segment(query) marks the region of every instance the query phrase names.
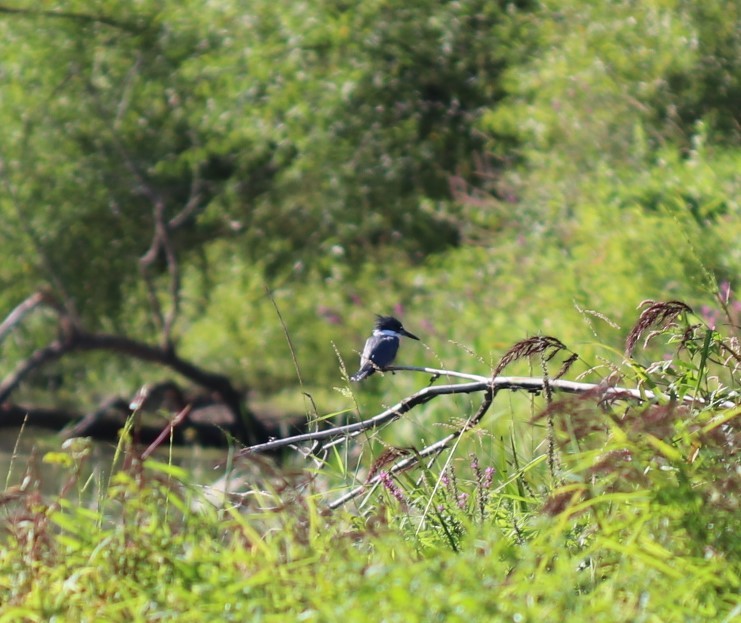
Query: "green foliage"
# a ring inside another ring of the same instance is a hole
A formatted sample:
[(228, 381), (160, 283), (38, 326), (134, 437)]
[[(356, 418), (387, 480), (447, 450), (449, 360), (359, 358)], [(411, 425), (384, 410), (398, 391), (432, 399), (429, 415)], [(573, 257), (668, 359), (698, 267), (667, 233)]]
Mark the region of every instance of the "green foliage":
[(471, 172), (473, 154), (483, 146), (472, 124), (484, 108), (501, 97), (500, 76), (508, 61), (506, 38), (515, 19), (512, 7), (474, 1), (442, 5), (425, 1), (392, 10), (383, 2), (364, 3), (362, 8), (287, 2), (252, 2), (248, 13), (229, 3), (142, 2), (135, 4), (104, 0), (92, 3), (65, 2), (50, 10), (24, 9), (2, 18), (5, 149), (3, 175), (10, 192), (0, 206), (12, 247), (3, 247), (12, 258), (3, 280), (22, 292), (44, 280), (76, 303), (87, 322), (120, 318), (145, 302), (132, 286), (138, 277), (136, 261), (149, 247), (153, 226), (153, 204), (164, 202), (166, 219), (173, 219), (191, 201), (198, 209), (172, 236), (181, 262), (198, 264), (199, 251), (208, 241), (227, 237), (245, 262), (259, 262), (268, 272), (329, 255), (357, 263), (380, 245), (392, 243), (412, 254), (438, 251), (458, 241), (457, 228), (447, 215), (423, 210), (422, 198), (449, 199), (448, 175)]
[(739, 44), (739, 9), (736, 2), (625, 2), (599, 3), (578, 0), (570, 3), (547, 2), (537, 16), (537, 26), (531, 32), (538, 50), (527, 62), (511, 66), (506, 84), (512, 100), (505, 106), (493, 108), (484, 120), (484, 128), (518, 137), (528, 162), (558, 174), (579, 175), (608, 163), (628, 163), (638, 167), (654, 150), (670, 143), (689, 149), (700, 122), (709, 126), (715, 143), (738, 145)]
[(670, 71), (663, 89), (664, 93), (657, 103), (658, 112), (670, 123), (675, 124), (685, 137), (691, 136), (698, 122), (707, 122), (712, 129), (713, 141), (722, 144), (738, 145), (740, 137), (741, 114), (737, 103), (741, 97), (741, 9), (738, 3), (721, 0), (700, 3), (690, 2), (677, 4), (684, 10), (694, 28), (694, 35), (690, 41), (693, 52), (691, 64)]

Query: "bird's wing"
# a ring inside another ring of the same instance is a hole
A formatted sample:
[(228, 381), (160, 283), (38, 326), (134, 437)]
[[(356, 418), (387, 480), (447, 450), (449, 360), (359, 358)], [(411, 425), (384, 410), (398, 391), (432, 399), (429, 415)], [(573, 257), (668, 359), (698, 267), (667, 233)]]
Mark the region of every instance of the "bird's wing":
[(360, 366), (361, 368), (367, 364), (370, 360), (370, 356), (376, 341), (376, 337), (369, 337), (366, 341), (364, 347), (360, 360)]
[(375, 364), (378, 368), (383, 369), (392, 363), (397, 353), (399, 345), (399, 339), (391, 336), (378, 336), (373, 338), (374, 343), (369, 345), (370, 339), (366, 344), (366, 349), (364, 349), (364, 356), (367, 349), (367, 358)]

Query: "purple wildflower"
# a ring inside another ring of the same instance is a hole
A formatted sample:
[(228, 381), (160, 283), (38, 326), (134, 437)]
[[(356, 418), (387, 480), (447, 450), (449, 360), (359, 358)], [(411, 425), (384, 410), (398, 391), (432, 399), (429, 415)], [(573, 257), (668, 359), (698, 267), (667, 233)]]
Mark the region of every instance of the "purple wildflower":
[(405, 502), (405, 498), (403, 493), (391, 476), (388, 472), (383, 471), (379, 475), (379, 480), (390, 493), (400, 502)]
[(490, 466), (485, 468), (483, 477), (481, 485), (482, 488), (487, 489), (491, 486), (496, 469)]

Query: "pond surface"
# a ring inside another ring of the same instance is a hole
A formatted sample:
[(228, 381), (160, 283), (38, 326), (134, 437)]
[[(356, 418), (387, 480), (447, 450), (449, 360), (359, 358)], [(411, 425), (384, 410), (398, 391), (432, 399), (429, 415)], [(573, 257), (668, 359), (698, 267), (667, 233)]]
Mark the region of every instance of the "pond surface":
[[(65, 440), (55, 433), (44, 430), (28, 427), (23, 429), (0, 429), (0, 493), (10, 487), (20, 485), (28, 475), (39, 480), (42, 493), (52, 495), (59, 492), (72, 474), (72, 470), (57, 463), (43, 460), (47, 453), (70, 453), (64, 449)], [(169, 448), (166, 442), (152, 456), (152, 460), (173, 464), (188, 469), (195, 483), (208, 484), (217, 480), (224, 472), (224, 465), (227, 455), (224, 450), (197, 446)], [(99, 486), (107, 483), (116, 452), (116, 446), (109, 442), (89, 442), (90, 453), (83, 467), (80, 480), (84, 482), (92, 478), (90, 492), (99, 490)], [(119, 456), (118, 463), (120, 467), (123, 457)]]

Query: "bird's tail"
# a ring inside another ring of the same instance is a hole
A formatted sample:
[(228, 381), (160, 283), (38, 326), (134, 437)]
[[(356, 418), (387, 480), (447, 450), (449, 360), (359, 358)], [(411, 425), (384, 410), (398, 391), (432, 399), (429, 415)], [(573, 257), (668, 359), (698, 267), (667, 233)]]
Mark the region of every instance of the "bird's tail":
[(350, 378), (351, 381), (357, 382), (361, 381), (369, 376), (374, 373), (376, 368), (373, 364), (369, 362), (363, 366), (353, 375)]

